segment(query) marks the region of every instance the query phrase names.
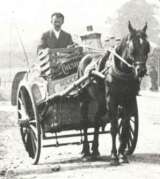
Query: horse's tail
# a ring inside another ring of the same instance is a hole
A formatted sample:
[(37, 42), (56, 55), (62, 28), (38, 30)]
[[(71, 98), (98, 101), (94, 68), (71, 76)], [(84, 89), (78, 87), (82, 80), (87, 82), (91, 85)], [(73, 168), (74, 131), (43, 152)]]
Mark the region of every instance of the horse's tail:
[(79, 64), (77, 74), (78, 78), (82, 77), (84, 74), (84, 72), (87, 66), (91, 63), (92, 59), (92, 56), (89, 54), (88, 54), (84, 56), (81, 60)]

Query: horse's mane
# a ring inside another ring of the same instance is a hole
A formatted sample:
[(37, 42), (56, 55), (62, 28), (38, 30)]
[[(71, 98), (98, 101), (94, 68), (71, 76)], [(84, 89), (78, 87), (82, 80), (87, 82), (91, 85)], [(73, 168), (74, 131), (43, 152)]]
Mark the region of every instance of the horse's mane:
[[(121, 56), (122, 53), (125, 48), (127, 39), (128, 39), (128, 35), (124, 37), (123, 37), (119, 44), (115, 47), (115, 52), (119, 55)], [(114, 56), (114, 58), (113, 56), (114, 62), (117, 68), (120, 66), (120, 61), (116, 59), (118, 58)]]
[(124, 37), (123, 37), (120, 43), (115, 47), (115, 50), (120, 56), (121, 54), (124, 49), (126, 45), (127, 40), (129, 35), (128, 35)]

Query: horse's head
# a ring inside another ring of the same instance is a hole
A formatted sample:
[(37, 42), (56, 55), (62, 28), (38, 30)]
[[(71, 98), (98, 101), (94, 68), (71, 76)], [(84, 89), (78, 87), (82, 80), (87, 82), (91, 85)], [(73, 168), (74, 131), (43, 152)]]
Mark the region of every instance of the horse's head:
[[(133, 66), (133, 70), (136, 78), (142, 77), (146, 74), (147, 70), (146, 67), (146, 63), (148, 56), (149, 50), (150, 52), (150, 47), (149, 42), (148, 42), (146, 33), (147, 27), (147, 22), (141, 30), (138, 30), (134, 29), (129, 20), (128, 26), (129, 32), (128, 36), (123, 39), (121, 43), (120, 42), (119, 50), (118, 50), (120, 54), (127, 62)], [(121, 67), (125, 70), (128, 71), (126, 70), (130, 71), (129, 67), (128, 67), (123, 63), (121, 63)]]

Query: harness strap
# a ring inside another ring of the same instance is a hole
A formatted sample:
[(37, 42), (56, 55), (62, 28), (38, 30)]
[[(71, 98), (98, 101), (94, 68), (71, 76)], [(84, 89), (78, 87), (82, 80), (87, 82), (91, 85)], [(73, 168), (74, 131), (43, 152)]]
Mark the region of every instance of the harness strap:
[(108, 49), (110, 48), (106, 49), (102, 49), (94, 48), (89, 46), (85, 46), (83, 45), (84, 48), (87, 48), (93, 50), (98, 53), (105, 53), (106, 51), (110, 52), (120, 60), (124, 63), (130, 68), (135, 68), (133, 66), (126, 61), (125, 62), (125, 58), (124, 60), (120, 55), (115, 52), (115, 50), (110, 49), (112, 48)]
[(113, 56), (112, 55), (113, 60), (112, 58), (113, 62), (111, 68), (113, 69), (111, 70), (110, 71), (111, 74), (110, 75), (119, 79), (124, 80), (133, 80), (134, 79), (134, 75), (133, 72), (129, 73), (125, 73), (119, 70), (116, 65), (115, 61), (115, 57)]
[(107, 50), (109, 51), (120, 60), (124, 63), (130, 68), (133, 68), (133, 66), (123, 59), (120, 55), (115, 52), (115, 50), (109, 49)]

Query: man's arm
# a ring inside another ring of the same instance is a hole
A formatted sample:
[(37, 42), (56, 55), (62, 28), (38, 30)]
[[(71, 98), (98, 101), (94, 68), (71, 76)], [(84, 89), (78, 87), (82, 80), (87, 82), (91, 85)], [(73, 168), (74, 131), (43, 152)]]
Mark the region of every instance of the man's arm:
[(48, 48), (47, 42), (46, 33), (45, 33), (43, 34), (42, 34), (40, 42), (37, 48), (37, 52), (42, 49)]
[(69, 33), (69, 36), (68, 45), (72, 45), (73, 43), (72, 37)]

